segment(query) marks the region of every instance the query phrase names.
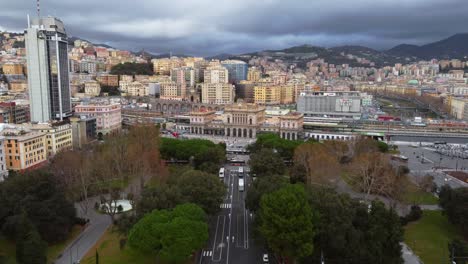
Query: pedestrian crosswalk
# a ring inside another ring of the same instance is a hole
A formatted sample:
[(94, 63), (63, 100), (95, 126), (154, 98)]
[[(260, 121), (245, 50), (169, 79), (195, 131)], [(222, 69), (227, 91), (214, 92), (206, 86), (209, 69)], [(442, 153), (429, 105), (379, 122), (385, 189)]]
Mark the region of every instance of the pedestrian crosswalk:
[(224, 203), (220, 205), (220, 208), (227, 209), (227, 208), (231, 208), (231, 204)]
[(204, 257), (211, 257), (213, 253), (212, 251), (206, 251), (204, 250), (202, 254)]

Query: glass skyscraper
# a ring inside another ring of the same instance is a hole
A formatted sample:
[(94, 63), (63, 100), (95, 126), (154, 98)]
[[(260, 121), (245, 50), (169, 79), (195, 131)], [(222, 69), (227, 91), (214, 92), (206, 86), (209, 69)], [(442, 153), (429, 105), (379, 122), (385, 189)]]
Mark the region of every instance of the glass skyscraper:
[(229, 83), (237, 83), (241, 81), (241, 80), (245, 80), (247, 79), (248, 69), (248, 64), (242, 61), (238, 60), (227, 60), (221, 62), (222, 66), (226, 68), (228, 72)]
[(72, 114), (69, 81), (68, 59), (67, 46), (68, 48), (67, 35), (62, 21), (53, 17), (33, 18), (25, 33), (27, 60), (29, 97), (30, 101), (31, 121), (36, 122), (46, 122), (52, 120), (62, 120)]

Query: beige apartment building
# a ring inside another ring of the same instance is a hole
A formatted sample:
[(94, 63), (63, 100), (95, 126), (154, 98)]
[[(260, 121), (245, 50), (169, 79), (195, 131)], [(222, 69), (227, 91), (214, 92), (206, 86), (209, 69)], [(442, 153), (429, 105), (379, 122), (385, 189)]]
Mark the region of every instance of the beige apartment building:
[(280, 94), (280, 103), (283, 104), (289, 104), (294, 103), (295, 88), (294, 85), (281, 85), (280, 88), (281, 89)]
[(96, 81), (92, 80), (84, 83), (85, 94), (91, 96), (99, 96), (101, 91), (101, 89), (100, 84)]
[(262, 72), (257, 68), (256, 67), (252, 67), (248, 69), (247, 78), (248, 82), (249, 81), (255, 82), (260, 80), (262, 76)]
[(139, 82), (132, 82), (128, 84), (127, 88), (127, 92), (129, 96), (147, 96), (149, 91), (148, 90), (148, 86), (143, 84)]
[(162, 99), (175, 100), (182, 100), (186, 98), (186, 89), (185, 85), (179, 84), (175, 82), (171, 81), (166, 81), (168, 82), (164, 82), (160, 83), (160, 98)]
[(274, 86), (256, 86), (254, 89), (254, 102), (257, 104), (267, 105), (276, 104), (280, 104), (281, 102), (281, 88), (282, 87), (273, 85)]
[(46, 147), (47, 158), (53, 156), (62, 151), (68, 150), (72, 149), (73, 145), (72, 138), (72, 129), (70, 124), (65, 122), (55, 122), (57, 123), (35, 124), (29, 125), (28, 128), (32, 131), (37, 131), (43, 133), (45, 133), (46, 137), (45, 145)]
[(228, 70), (224, 67), (220, 65), (214, 65), (216, 66), (211, 66), (207, 68), (204, 72), (204, 83), (228, 83), (229, 79), (228, 78)]
[(234, 102), (235, 92), (234, 85), (226, 83), (203, 83), (201, 85), (202, 103), (213, 104), (230, 104)]
[(171, 69), (180, 67), (184, 65), (184, 64), (183, 60), (176, 57), (172, 57), (170, 58), (154, 59), (152, 60), (153, 64), (153, 70), (155, 74), (160, 75), (170, 75), (170, 73)]

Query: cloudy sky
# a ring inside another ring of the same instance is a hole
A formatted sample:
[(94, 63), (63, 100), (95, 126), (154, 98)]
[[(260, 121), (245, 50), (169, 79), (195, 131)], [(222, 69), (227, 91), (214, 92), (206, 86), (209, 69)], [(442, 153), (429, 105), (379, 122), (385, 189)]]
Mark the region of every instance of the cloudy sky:
[[(240, 53), (268, 49), (279, 49), (295, 45), (308, 44), (328, 47), (347, 44), (367, 46), (378, 49), (385, 49), (401, 43), (422, 44), (442, 39), (451, 35), (468, 31), (468, 0), (264, 0), (174, 0), (170, 1), (150, 0), (41, 0), (41, 14), (56, 16), (63, 20), (69, 35), (80, 37), (98, 43), (105, 43), (118, 48), (136, 51), (143, 49), (155, 53), (173, 52), (194, 55), (213, 55), (223, 53)], [(26, 26), (26, 15), (36, 16), (36, 0), (0, 0), (0, 30), (23, 31)]]

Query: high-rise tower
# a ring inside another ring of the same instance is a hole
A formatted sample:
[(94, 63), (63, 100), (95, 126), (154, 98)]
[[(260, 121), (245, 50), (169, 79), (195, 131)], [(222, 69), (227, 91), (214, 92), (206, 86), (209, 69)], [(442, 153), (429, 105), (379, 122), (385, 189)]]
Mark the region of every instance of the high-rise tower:
[(67, 48), (67, 35), (62, 21), (53, 17), (34, 17), (25, 32), (26, 50), (27, 55), (28, 81), (31, 117), (31, 121), (42, 122), (46, 122), (50, 120), (60, 120), (71, 115), (72, 110), (71, 105), (69, 82), (68, 57)]

